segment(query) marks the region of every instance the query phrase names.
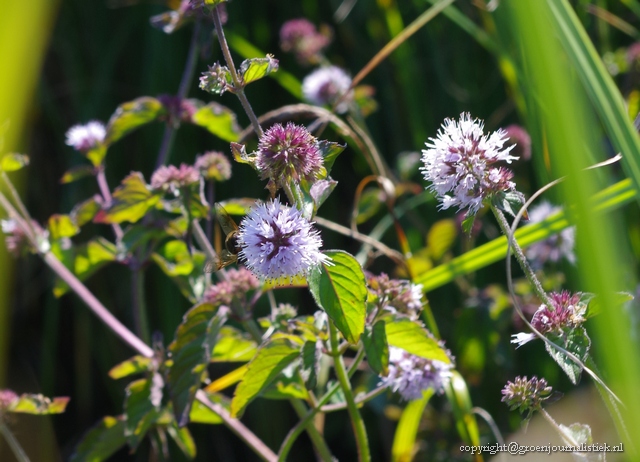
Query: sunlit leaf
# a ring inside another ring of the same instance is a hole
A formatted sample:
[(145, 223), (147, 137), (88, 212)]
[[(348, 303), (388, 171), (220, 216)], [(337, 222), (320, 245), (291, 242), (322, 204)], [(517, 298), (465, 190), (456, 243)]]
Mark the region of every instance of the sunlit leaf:
[(319, 370), (319, 365), (321, 357), (321, 350), (315, 341), (306, 341), (303, 346), (300, 353), (301, 359), (301, 364), (300, 373), (305, 383), (306, 387), (310, 390), (316, 387), (317, 378)]
[(408, 462), (413, 460), (416, 450), (416, 442), (418, 430), (426, 405), (435, 392), (430, 388), (424, 392), (422, 398), (410, 401), (404, 409), (395, 432), (392, 448), (392, 462)]
[(446, 395), (452, 410), (458, 432), (465, 444), (480, 445), (480, 435), (476, 420), (472, 410), (473, 406), (467, 385), (463, 377), (456, 370), (452, 370), (452, 375), (448, 384), (445, 388)]
[(179, 428), (174, 419), (166, 429), (168, 434), (169, 434), (185, 456), (189, 459), (195, 458), (196, 454), (196, 446), (192, 436), (187, 427)]
[(190, 410), (196, 393), (200, 386), (208, 364), (221, 327), (226, 320), (226, 315), (211, 304), (203, 303), (192, 308), (184, 315), (182, 323), (178, 327), (174, 340), (168, 347), (172, 355), (173, 363), (169, 370), (168, 377), (171, 398), (178, 425), (183, 426), (188, 423)]
[(209, 392), (216, 393), (232, 386), (241, 381), (248, 368), (247, 364), (239, 367), (212, 382), (205, 387), (205, 391)]
[(134, 223), (141, 219), (146, 213), (151, 208), (159, 201), (160, 196), (152, 192), (147, 186), (141, 173), (137, 172), (133, 172), (123, 180), (121, 185), (113, 193), (113, 201), (111, 207), (101, 216), (99, 221), (106, 223), (116, 223), (129, 222)]
[(149, 368), (152, 363), (152, 359), (141, 355), (137, 355), (120, 363), (109, 370), (108, 375), (113, 379), (119, 379), (134, 374), (148, 372)]
[(91, 166), (86, 165), (82, 165), (70, 169), (65, 172), (61, 178), (60, 181), (61, 184), (66, 184), (71, 183), (83, 178), (95, 175), (95, 168)]
[(299, 356), (300, 346), (295, 344), (290, 340), (286, 338), (280, 338), (269, 341), (262, 346), (255, 357), (249, 364), (243, 379), (237, 387), (231, 405), (231, 415), (234, 417), (239, 417), (250, 402), (260, 394), (280, 373), (280, 372)]
[(330, 173), (333, 165), (339, 154), (343, 152), (347, 145), (341, 145), (337, 143), (324, 140), (318, 140), (318, 147), (323, 157), (324, 161), (324, 166), (328, 176)]
[(376, 374), (384, 376), (388, 375), (389, 351), (385, 328), (385, 321), (379, 320), (372, 327), (366, 326), (362, 338), (366, 354), (368, 364)]
[(440, 260), (445, 253), (450, 250), (458, 234), (458, 227), (453, 219), (446, 219), (444, 220), (440, 220), (432, 225), (427, 235), (427, 244), (431, 257), (435, 260)]
[(222, 326), (220, 333), (211, 357), (211, 362), (247, 362), (251, 360), (257, 351), (257, 344), (246, 334), (231, 326)]
[[(591, 343), (590, 339), (583, 327), (576, 327), (563, 330), (563, 334), (559, 335), (554, 332), (550, 332), (544, 335), (550, 340), (574, 355), (584, 363), (587, 359)], [(563, 353), (559, 351), (545, 342), (545, 348), (550, 355), (568, 376), (571, 382), (575, 385), (580, 381), (582, 367), (569, 358)]]
[(173, 240), (164, 244), (153, 256), (154, 261), (159, 265), (166, 274), (170, 276), (187, 275), (193, 271), (193, 264), (191, 256), (185, 242), (181, 240)]
[(141, 97), (129, 102), (124, 103), (119, 106), (111, 117), (107, 125), (107, 132), (105, 142), (108, 145), (112, 144), (127, 134), (139, 127), (155, 120), (164, 112), (164, 108), (162, 104), (158, 99), (151, 97)]
[(408, 352), (426, 359), (437, 360), (450, 364), (451, 362), (448, 356), (438, 342), (426, 329), (416, 322), (406, 318), (391, 319), (387, 317), (385, 328), (388, 344), (403, 349)]
[(70, 399), (69, 397), (56, 397), (51, 399), (40, 394), (22, 394), (18, 399), (10, 404), (7, 409), (8, 412), (39, 415), (58, 414), (64, 412)]
[(367, 289), (364, 274), (359, 264), (354, 257), (347, 253), (342, 251), (331, 250), (324, 253), (331, 258), (331, 266), (324, 264), (312, 271), (308, 278), (309, 288), (317, 304), (325, 311), (348, 341), (353, 344), (357, 343), (364, 329), (366, 310)]
[(100, 210), (100, 204), (96, 200), (95, 196), (76, 205), (72, 210), (70, 214), (73, 221), (80, 227), (89, 222), (93, 219)]
[(162, 401), (157, 399), (158, 387), (163, 384), (161, 375), (155, 372), (151, 378), (142, 379), (132, 382), (126, 387), (124, 408), (125, 412), (125, 436), (128, 444), (134, 450), (136, 449), (148, 431), (161, 416), (160, 403)]
[(23, 154), (13, 153), (5, 153), (0, 159), (0, 170), (7, 172), (16, 171), (21, 169), (25, 166), (29, 165), (30, 160), (28, 156)]
[(254, 58), (248, 59), (242, 62), (239, 71), (242, 80), (245, 85), (262, 78), (278, 70), (279, 65), (277, 60), (271, 55), (267, 54), (266, 58)]
[[(191, 423), (214, 424), (220, 424), (224, 422), (221, 417), (199, 401), (198, 400), (194, 400), (189, 416), (189, 420)], [(230, 408), (230, 400), (225, 396), (217, 393), (205, 392), (209, 400), (214, 403), (222, 405), (228, 411)]]
[(282, 400), (288, 400), (292, 398), (297, 399), (305, 400), (309, 399), (309, 394), (305, 385), (296, 375), (289, 377), (282, 374), (262, 392), (262, 396), (267, 399)]
[(71, 237), (79, 233), (80, 229), (73, 219), (69, 215), (55, 214), (48, 219), (48, 229), (52, 239), (56, 240), (67, 237)]
[(211, 133), (225, 141), (231, 142), (237, 141), (241, 130), (237, 123), (236, 116), (231, 110), (215, 102), (212, 102), (198, 109), (192, 116), (192, 123), (201, 126), (206, 129)]
[(106, 416), (84, 434), (82, 439), (75, 449), (74, 453), (71, 457), (70, 462), (101, 462), (106, 460), (126, 444), (125, 432), (125, 422), (123, 416), (114, 417), (110, 416)]

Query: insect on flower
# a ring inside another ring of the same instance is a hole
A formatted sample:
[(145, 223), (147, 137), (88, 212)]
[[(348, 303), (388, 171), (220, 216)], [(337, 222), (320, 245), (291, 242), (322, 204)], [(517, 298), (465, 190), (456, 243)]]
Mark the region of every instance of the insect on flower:
[(239, 229), (235, 222), (225, 210), (222, 206), (217, 203), (215, 205), (217, 219), (226, 236), (224, 244), (224, 248), (219, 251), (217, 257), (211, 260), (207, 261), (204, 268), (204, 272), (211, 273), (219, 270), (233, 263), (237, 262), (238, 254), (241, 250), (238, 240)]

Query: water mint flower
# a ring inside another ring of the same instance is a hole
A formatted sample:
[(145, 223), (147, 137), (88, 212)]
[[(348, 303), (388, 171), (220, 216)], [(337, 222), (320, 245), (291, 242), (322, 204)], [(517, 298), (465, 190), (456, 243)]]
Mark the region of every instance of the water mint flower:
[(72, 147), (78, 151), (85, 152), (95, 148), (104, 142), (106, 131), (104, 124), (98, 121), (91, 121), (83, 125), (80, 124), (72, 126), (66, 133), (66, 144)]
[(270, 280), (282, 277), (289, 278), (300, 275), (305, 275), (314, 267), (322, 263), (328, 263), (330, 259), (319, 251), (322, 244), (318, 231), (313, 229), (311, 222), (304, 218), (298, 209), (283, 207), (278, 198), (270, 202), (258, 205), (242, 221), (239, 228), (238, 243), (242, 249), (238, 256), (253, 273), (261, 279)]
[[(551, 302), (551, 308), (545, 304), (541, 305), (534, 314), (531, 320), (531, 325), (542, 334), (552, 332), (561, 333), (566, 329), (574, 329), (578, 327), (586, 321), (587, 304), (582, 301), (580, 293), (572, 294), (566, 291), (558, 293), (554, 292), (549, 295)], [(533, 333), (520, 333), (512, 336), (511, 343), (515, 344), (519, 347), (536, 338)]]
[(199, 170), (203, 177), (209, 180), (222, 181), (228, 180), (231, 176), (231, 164), (225, 155), (220, 152), (214, 151), (209, 151), (200, 156), (197, 157), (194, 167)]
[(151, 187), (156, 190), (161, 190), (174, 192), (179, 189), (190, 185), (200, 181), (200, 175), (197, 169), (192, 166), (182, 163), (179, 168), (172, 165), (159, 167), (153, 174), (151, 178)]
[(552, 396), (552, 387), (550, 387), (544, 378), (539, 379), (535, 376), (528, 380), (526, 376), (522, 377), (517, 376), (513, 382), (509, 380), (501, 392), (503, 396), (501, 401), (506, 403), (512, 410), (518, 409), (521, 414), (528, 412), (528, 416), (534, 411), (540, 409), (542, 402), (548, 399)]
[(502, 167), (496, 167), (495, 163), (502, 161), (509, 163), (518, 158), (509, 154), (513, 146), (503, 147), (509, 138), (505, 131), (499, 130), (488, 135), (483, 134), (483, 122), (477, 119), (473, 120), (469, 113), (463, 113), (458, 121), (446, 118), (436, 138), (430, 138), (426, 145), (428, 149), (422, 151), (423, 171), (425, 179), (431, 183), (428, 188), (437, 195), (441, 203), (439, 208), (444, 209), (454, 206), (460, 210), (467, 209), (467, 216), (475, 215), (485, 200), (499, 193), (510, 192), (522, 199), (522, 194), (515, 192), (515, 184), (510, 181), (513, 176), (511, 171)]
[[(348, 91), (352, 81), (345, 71), (338, 67), (334, 66), (329, 66), (320, 68), (305, 77), (302, 83), (302, 90), (304, 99), (313, 104), (318, 106), (331, 105), (337, 101), (342, 95)], [(351, 91), (347, 97), (336, 107), (336, 111), (340, 113), (347, 112), (349, 105), (349, 101), (353, 99), (353, 91)]]
[(270, 179), (278, 189), (288, 183), (289, 179), (312, 181), (318, 178), (323, 168), (323, 159), (315, 137), (304, 127), (289, 122), (286, 126), (276, 124), (269, 128), (259, 140), (258, 150), (256, 160), (256, 166), (260, 172), (262, 179)]
[[(541, 268), (547, 261), (554, 262), (560, 261), (563, 257), (572, 264), (576, 264), (576, 257), (574, 253), (575, 235), (575, 227), (572, 226), (564, 229), (559, 233), (539, 242), (533, 244), (525, 250), (525, 254), (535, 269)], [(548, 202), (543, 202), (529, 210), (529, 219), (531, 223), (537, 223), (542, 221), (546, 218), (560, 211), (562, 207), (554, 207)]]
[(411, 400), (421, 398), (424, 391), (431, 388), (436, 392), (440, 394), (444, 392), (444, 388), (448, 383), (452, 374), (453, 365), (437, 360), (430, 360), (413, 355), (400, 348), (389, 346), (389, 372), (387, 376), (382, 378), (380, 385), (389, 387), (393, 391), (399, 393), (404, 400)]

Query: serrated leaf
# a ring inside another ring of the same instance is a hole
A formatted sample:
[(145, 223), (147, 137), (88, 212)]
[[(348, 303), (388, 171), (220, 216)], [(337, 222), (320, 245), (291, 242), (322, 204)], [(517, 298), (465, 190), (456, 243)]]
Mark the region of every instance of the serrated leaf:
[(148, 372), (152, 362), (151, 358), (140, 355), (136, 355), (131, 358), (124, 361), (113, 367), (107, 374), (113, 379), (119, 379), (134, 374)]
[(93, 219), (100, 210), (100, 204), (97, 202), (95, 196), (76, 205), (72, 210), (70, 214), (71, 217), (79, 227), (80, 227), (89, 222)]
[(402, 349), (417, 356), (427, 359), (438, 360), (451, 365), (451, 360), (435, 338), (423, 327), (419, 324), (407, 318), (399, 318), (397, 319), (387, 319), (385, 323), (385, 328), (388, 344)]
[(206, 129), (211, 133), (225, 141), (231, 142), (239, 140), (239, 134), (241, 130), (237, 122), (235, 113), (226, 107), (215, 102), (212, 102), (198, 109), (191, 118), (191, 122)]
[(324, 140), (320, 140), (317, 145), (323, 157), (324, 162), (324, 166), (326, 170), (328, 176), (338, 155), (342, 153), (346, 147), (346, 145), (341, 145), (337, 143)]
[(440, 260), (445, 253), (449, 250), (455, 241), (458, 233), (458, 228), (454, 219), (444, 219), (433, 224), (427, 235), (427, 244), (431, 257), (436, 260)]
[(110, 416), (106, 416), (84, 434), (71, 457), (70, 462), (101, 462), (106, 460), (126, 444), (126, 439), (124, 434), (125, 426), (125, 422), (123, 416), (114, 417)]
[(141, 173), (137, 172), (133, 172), (124, 179), (119, 187), (114, 191), (112, 205), (106, 210), (101, 218), (101, 222), (112, 224), (115, 223), (129, 222), (134, 223), (141, 219), (146, 213), (151, 208), (159, 201), (160, 196), (152, 192), (147, 186)]
[(231, 149), (232, 155), (235, 161), (239, 163), (247, 164), (251, 166), (257, 171), (256, 161), (257, 157), (255, 153), (247, 153), (245, 145), (233, 142), (231, 144)]
[(371, 327), (367, 325), (362, 337), (368, 364), (376, 374), (383, 376), (388, 375), (389, 351), (386, 335), (384, 320), (379, 320)]
[(301, 361), (300, 373), (305, 383), (306, 387), (310, 390), (315, 388), (318, 374), (321, 355), (321, 351), (315, 341), (308, 341), (304, 343), (300, 353)]
[[(566, 350), (574, 355), (584, 363), (587, 359), (591, 343), (590, 339), (583, 327), (568, 328), (564, 330), (562, 335), (552, 332), (546, 333), (545, 336), (554, 343), (562, 347)], [(550, 355), (568, 376), (571, 382), (575, 385), (579, 382), (582, 370), (582, 367), (577, 364), (563, 353), (550, 346), (545, 341), (545, 348)]]
[(61, 184), (68, 184), (76, 181), (83, 178), (95, 175), (95, 168), (91, 166), (86, 165), (82, 165), (70, 169), (65, 172), (61, 178), (60, 181)]
[(169, 434), (185, 456), (189, 459), (195, 458), (196, 454), (196, 446), (192, 436), (187, 427), (180, 428), (173, 419), (169, 426), (166, 427), (167, 433)]
[(211, 362), (247, 362), (251, 360), (257, 351), (257, 344), (247, 335), (235, 328), (230, 326), (222, 327), (211, 357)]
[(40, 394), (22, 394), (16, 401), (12, 402), (10, 406), (6, 409), (8, 412), (38, 415), (58, 414), (64, 412), (70, 399), (69, 397), (56, 397), (51, 399)]
[(253, 58), (242, 61), (239, 71), (243, 84), (245, 85), (262, 78), (274, 72), (277, 72), (279, 65), (278, 60), (271, 55), (268, 54), (265, 58)]
[(125, 435), (127, 442), (134, 451), (142, 440), (148, 431), (161, 416), (161, 412), (157, 398), (158, 389), (159, 383), (162, 379), (159, 373), (154, 373), (152, 378), (141, 379), (130, 383), (126, 388), (125, 393), (124, 412), (125, 410)]
[[(198, 400), (194, 400), (189, 417), (190, 423), (215, 424), (219, 424), (223, 423), (222, 418), (199, 401)], [(222, 405), (225, 409), (230, 410), (230, 401), (226, 396), (216, 393), (212, 393), (205, 391), (210, 401), (216, 404)]]
[[(85, 244), (76, 247), (72, 249), (72, 254), (65, 253), (64, 263), (82, 282), (88, 278), (101, 268), (110, 262), (115, 261), (117, 258), (115, 245), (101, 237), (93, 239)], [(60, 279), (57, 279), (54, 289), (54, 296), (59, 297), (69, 290), (68, 285)]]
[(309, 288), (316, 302), (329, 316), (343, 335), (350, 343), (355, 344), (364, 330), (366, 310), (367, 289), (364, 274), (357, 260), (349, 254), (343, 251), (331, 250), (324, 253), (331, 258), (331, 266), (323, 264), (309, 274), (308, 279)]
[(109, 145), (114, 143), (127, 134), (139, 127), (155, 120), (165, 112), (164, 108), (162, 104), (158, 99), (151, 97), (141, 97), (134, 100), (124, 103), (119, 106), (111, 117), (107, 125), (107, 133), (105, 139), (105, 144)]
[(0, 170), (7, 172), (16, 171), (21, 169), (25, 166), (29, 165), (30, 160), (28, 156), (23, 154), (15, 153), (5, 153), (0, 159)]
[(71, 216), (63, 214), (53, 214), (48, 221), (48, 229), (52, 239), (57, 240), (62, 238), (74, 236), (80, 232), (80, 229)]
[(300, 346), (294, 344), (289, 338), (279, 338), (269, 341), (261, 347), (253, 360), (249, 363), (247, 371), (235, 391), (231, 406), (231, 416), (238, 418), (242, 413), (248, 404), (255, 398), (276, 378), (285, 367), (298, 358)]
[(168, 380), (171, 398), (178, 425), (183, 426), (188, 423), (190, 410), (196, 393), (199, 388), (221, 327), (226, 320), (226, 315), (209, 303), (203, 303), (192, 308), (184, 315), (182, 323), (178, 327), (174, 340), (169, 346), (173, 361), (168, 373)]

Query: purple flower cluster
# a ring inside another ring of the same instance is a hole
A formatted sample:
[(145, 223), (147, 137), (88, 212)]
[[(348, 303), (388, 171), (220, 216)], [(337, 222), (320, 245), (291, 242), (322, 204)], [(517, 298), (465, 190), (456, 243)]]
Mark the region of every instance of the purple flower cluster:
[(179, 168), (172, 165), (159, 167), (153, 174), (151, 178), (151, 187), (155, 190), (161, 190), (174, 192), (181, 188), (200, 182), (200, 175), (198, 170), (192, 166), (182, 163)]
[(251, 272), (244, 268), (230, 269), (226, 271), (226, 279), (218, 283), (207, 288), (203, 296), (203, 302), (210, 303), (214, 305), (231, 305), (233, 298), (242, 298), (251, 290), (257, 289), (260, 285), (259, 281)]
[(450, 379), (453, 365), (441, 361), (426, 359), (409, 353), (402, 349), (391, 346), (389, 348), (389, 372), (387, 376), (382, 378), (380, 385), (388, 387), (393, 391), (399, 393), (405, 401), (421, 398), (424, 391), (428, 389), (432, 389), (437, 393), (443, 393), (445, 387)]
[(239, 227), (238, 243), (242, 248), (238, 256), (257, 277), (267, 280), (274, 280), (282, 277), (291, 279), (295, 276), (307, 274), (314, 267), (322, 263), (329, 263), (329, 258), (320, 251), (322, 241), (317, 230), (313, 229), (312, 223), (302, 216), (300, 209), (283, 207), (278, 198), (274, 200), (257, 206), (244, 218)]
[(428, 149), (422, 151), (423, 170), (424, 178), (432, 184), (427, 188), (437, 195), (441, 203), (440, 207), (444, 210), (455, 205), (459, 210), (468, 209), (468, 215), (475, 215), (481, 207), (484, 200), (500, 192), (515, 191), (515, 185), (511, 180), (513, 174), (510, 170), (493, 165), (500, 161), (510, 163), (517, 158), (509, 154), (513, 146), (503, 147), (509, 138), (505, 131), (499, 130), (488, 135), (483, 134), (483, 122), (477, 119), (472, 119), (469, 113), (463, 113), (458, 121), (446, 118), (436, 138), (430, 138), (426, 145)]
[(319, 33), (314, 24), (304, 18), (300, 18), (285, 22), (280, 31), (280, 46), (283, 51), (294, 53), (299, 62), (306, 64), (317, 62), (323, 49), (329, 45), (331, 39), (327, 34)]
[(392, 313), (399, 313), (407, 316), (413, 320), (418, 319), (423, 307), (422, 294), (423, 284), (414, 284), (406, 280), (390, 279), (387, 274), (382, 273), (378, 276), (367, 274), (367, 282), (370, 289), (377, 298), (377, 302), (383, 309)]
[(215, 151), (209, 151), (197, 157), (195, 162), (194, 167), (199, 170), (203, 177), (208, 180), (213, 180), (218, 182), (228, 180), (231, 176), (231, 164), (227, 158), (223, 153)]
[(522, 377), (517, 376), (513, 382), (509, 380), (501, 392), (503, 396), (501, 400), (509, 406), (511, 410), (518, 409), (521, 414), (527, 411), (531, 412), (540, 408), (542, 402), (550, 397), (552, 392), (552, 387), (548, 385), (547, 381), (543, 378), (539, 379), (535, 376), (528, 380), (526, 376)]

